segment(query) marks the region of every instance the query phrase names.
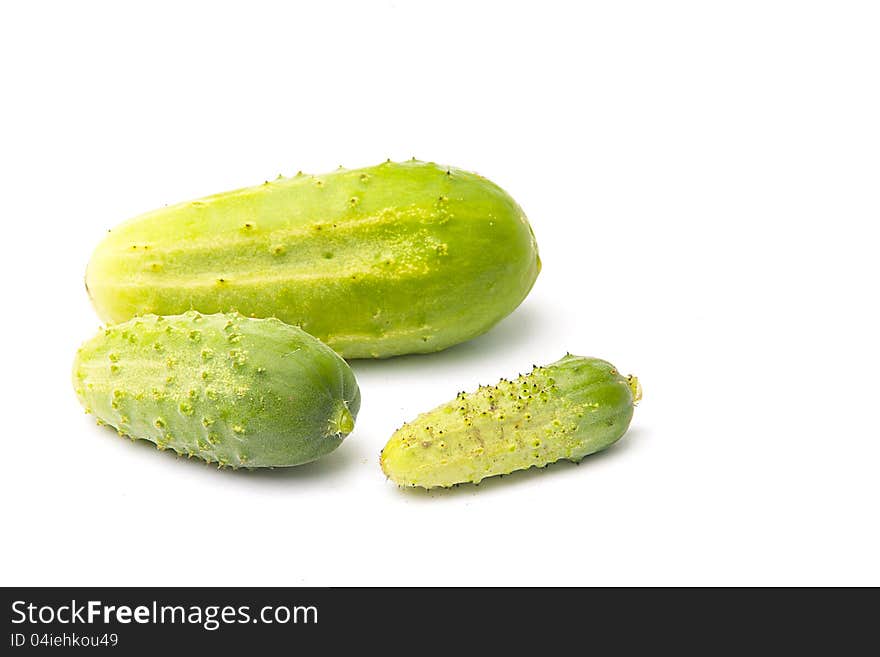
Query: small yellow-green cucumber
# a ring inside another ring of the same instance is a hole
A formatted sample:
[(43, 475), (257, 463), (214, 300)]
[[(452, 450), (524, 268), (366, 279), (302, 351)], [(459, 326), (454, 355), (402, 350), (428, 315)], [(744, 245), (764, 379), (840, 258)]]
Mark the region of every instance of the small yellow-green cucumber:
[(161, 448), (223, 466), (252, 468), (295, 465), (311, 461), (333, 451), (353, 429), (360, 402), (360, 392), (350, 367), (328, 347), (300, 329), (273, 319), (255, 320), (236, 314), (203, 315), (192, 311), (176, 316), (146, 315), (102, 330), (78, 350), (73, 367), (73, 384), (81, 404), (102, 423), (116, 428), (120, 435), (151, 441)]
[(576, 462), (613, 444), (625, 433), (631, 421), (634, 406), (642, 396), (637, 377), (621, 375), (609, 362), (567, 354), (559, 361), (533, 370), (511, 381), (503, 379), (496, 385), (482, 387), (471, 393), (459, 393), (455, 399), (419, 416), (396, 431), (381, 453), (381, 466), (386, 475), (400, 486), (431, 488), (447, 487), (466, 482), (478, 483), (484, 478), (549, 464), (562, 459)]
[(484, 177), (463, 170), (419, 161), (389, 163), (320, 175), (299, 175), (171, 206), (141, 215), (113, 229), (96, 249), (87, 268), (86, 285), (98, 314), (107, 322), (119, 322), (147, 313), (170, 315), (194, 309), (208, 314), (235, 310), (249, 317), (276, 317), (319, 338), (345, 358), (375, 358), (437, 351), (482, 334), (522, 303), (541, 269), (536, 242), (525, 213), (507, 193)]

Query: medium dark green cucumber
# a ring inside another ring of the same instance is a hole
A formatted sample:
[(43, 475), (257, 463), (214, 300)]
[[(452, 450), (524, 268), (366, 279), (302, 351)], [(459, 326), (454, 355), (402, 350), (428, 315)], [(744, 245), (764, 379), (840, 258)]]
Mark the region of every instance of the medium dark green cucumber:
[(360, 402), (359, 388), (348, 365), (331, 349), (303, 331), (274, 319), (256, 320), (236, 314), (201, 315), (195, 311), (176, 316), (143, 316), (105, 329), (78, 350), (73, 369), (73, 384), (82, 405), (102, 423), (116, 428), (121, 435), (151, 441), (161, 448), (224, 466), (252, 468), (295, 465), (311, 461), (333, 451), (352, 430)]

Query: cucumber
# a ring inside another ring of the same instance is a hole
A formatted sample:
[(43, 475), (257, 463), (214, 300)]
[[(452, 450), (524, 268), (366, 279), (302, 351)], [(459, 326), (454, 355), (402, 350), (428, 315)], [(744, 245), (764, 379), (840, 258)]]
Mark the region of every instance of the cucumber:
[(533, 467), (541, 467), (562, 459), (578, 462), (587, 455), (609, 447), (625, 433), (631, 420), (635, 403), (641, 398), (641, 390), (636, 376), (623, 377), (608, 361), (569, 355), (554, 363), (534, 370), (511, 381), (503, 380), (494, 386), (484, 386), (472, 393), (461, 393), (453, 400), (421, 415), (395, 432), (381, 453), (381, 466), (386, 475), (399, 486), (446, 487), (465, 482), (478, 483), (484, 478)]
[(160, 209), (134, 218), (111, 231), (96, 249), (87, 268), (86, 285), (99, 316), (110, 324), (148, 313), (171, 315), (194, 309), (207, 314), (234, 310), (250, 317), (276, 317), (319, 338), (345, 358), (376, 358), (437, 351), (480, 335), (514, 310), (528, 294), (541, 268), (535, 238), (524, 212), (505, 191), (481, 176), (458, 169), (417, 161), (390, 163), (316, 176), (303, 174)]
[(250, 319), (237, 314), (202, 315), (194, 311), (176, 316), (143, 316), (105, 329), (79, 349), (73, 366), (73, 384), (82, 405), (102, 423), (116, 428), (120, 435), (154, 442), (158, 447), (223, 466), (252, 468), (295, 465), (311, 461), (336, 449), (351, 430), (360, 405), (360, 393), (352, 371), (336, 353), (302, 330), (274, 319)]

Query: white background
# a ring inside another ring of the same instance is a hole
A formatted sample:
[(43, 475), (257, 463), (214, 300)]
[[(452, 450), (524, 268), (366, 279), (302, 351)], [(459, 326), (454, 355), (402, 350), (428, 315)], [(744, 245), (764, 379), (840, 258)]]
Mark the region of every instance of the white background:
[[(0, 580), (5, 585), (778, 584), (880, 584), (877, 298), (880, 186), (880, 8), (872, 2), (479, 2), (244, 3), (4, 3), (0, 13), (0, 184), (2, 188), (2, 438)], [(441, 354), (353, 364), (364, 395), (356, 429), (339, 450), (320, 462), (295, 469), (249, 473), (218, 470), (113, 437), (81, 412), (68, 378), (75, 349), (99, 327), (81, 282), (90, 253), (109, 227), (152, 208), (304, 170), (317, 173), (414, 156), (477, 171), (502, 185), (529, 213), (545, 267), (525, 304), (485, 336)], [(627, 437), (602, 456), (443, 492), (399, 491), (378, 468), (378, 453), (394, 428), (457, 393), (554, 360), (567, 351), (604, 358), (641, 378), (646, 392)]]

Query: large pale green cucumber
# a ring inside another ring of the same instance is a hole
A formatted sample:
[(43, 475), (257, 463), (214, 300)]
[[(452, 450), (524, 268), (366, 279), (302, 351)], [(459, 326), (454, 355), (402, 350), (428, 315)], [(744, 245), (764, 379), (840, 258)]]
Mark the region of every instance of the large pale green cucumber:
[(523, 210), (502, 189), (479, 175), (430, 163), (412, 161), (319, 175), (299, 175), (160, 209), (135, 218), (112, 230), (95, 251), (87, 268), (86, 285), (99, 315), (107, 322), (119, 322), (144, 313), (175, 314), (191, 309), (211, 313), (234, 310), (251, 317), (276, 317), (316, 336), (346, 358), (379, 357), (440, 350), (483, 333), (516, 308), (530, 290), (541, 267), (534, 236)]
[(334, 450), (352, 430), (360, 402), (360, 393), (352, 371), (331, 349), (303, 331), (274, 319), (249, 319), (237, 314), (204, 315), (191, 311), (179, 316), (143, 316), (105, 329), (78, 350), (73, 369), (73, 383), (81, 403), (103, 423), (116, 428), (121, 435), (152, 441), (161, 449), (172, 449), (181, 455), (194, 456), (223, 466), (252, 467), (290, 466), (311, 461)]
[(562, 459), (578, 462), (587, 455), (607, 448), (625, 433), (632, 417), (634, 404), (642, 397), (637, 377), (623, 377), (610, 363), (597, 359), (567, 355), (561, 360), (510, 381), (504, 380), (494, 386), (484, 386), (471, 393), (461, 393), (453, 400), (421, 415), (395, 432), (381, 454), (381, 465), (386, 475), (401, 486), (446, 487), (465, 482), (477, 483), (485, 478), (535, 466), (540, 467)]

